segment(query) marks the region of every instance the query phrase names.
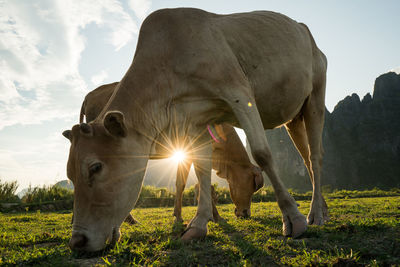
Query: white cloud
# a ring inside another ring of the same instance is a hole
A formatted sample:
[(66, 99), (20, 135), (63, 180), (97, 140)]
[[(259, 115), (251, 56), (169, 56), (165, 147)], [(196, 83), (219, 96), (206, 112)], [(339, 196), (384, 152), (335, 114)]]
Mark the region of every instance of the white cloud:
[(150, 10), (151, 6), (151, 0), (129, 0), (129, 4), (130, 8), (134, 11), (135, 15), (141, 20), (144, 20), (145, 18), (148, 14)]
[[(84, 35), (92, 26), (105, 37), (104, 41), (112, 45), (116, 51), (131, 41), (138, 32), (137, 26), (118, 0), (52, 0), (28, 1), (0, 0), (0, 177), (5, 180), (18, 180), (22, 188), (30, 184), (34, 185), (51, 184), (60, 179), (65, 179), (65, 168), (68, 152), (69, 143), (61, 134), (62, 130), (77, 122), (81, 102), (87, 91), (85, 80), (79, 72), (81, 56), (89, 42)], [(93, 80), (100, 83), (107, 77), (107, 72), (100, 72)], [(54, 133), (49, 134), (51, 126)]]
[(129, 42), (138, 31), (137, 26), (129, 15), (123, 9), (121, 3), (115, 0), (83, 0), (65, 1), (61, 0), (25, 1), (16, 1), (8, 0), (0, 2), (0, 130), (6, 126), (17, 124), (33, 124), (42, 122), (49, 119), (69, 117), (76, 113), (87, 90), (85, 82), (79, 73), (79, 63), (81, 54), (85, 48), (85, 40), (80, 31), (92, 22), (109, 33), (108, 41), (118, 50)]
[(102, 84), (103, 82), (104, 84), (105, 79), (109, 78), (108, 77), (108, 73), (104, 70), (101, 71), (101, 72), (93, 76), (92, 75), (91, 82), (94, 84), (92, 85), (98, 86)]
[(400, 74), (400, 66), (398, 67), (391, 70), (391, 71), (396, 73), (399, 74)]
[(20, 146), (20, 150), (0, 149), (0, 177), (2, 180), (9, 181), (17, 180), (19, 184), (19, 188), (18, 191), (30, 185), (35, 186), (46, 184), (54, 184), (55, 182), (66, 178), (65, 174), (66, 162), (68, 152), (69, 142), (58, 132), (47, 135), (39, 140), (21, 140)]
[(108, 40), (118, 50), (127, 44), (132, 39), (134, 35), (138, 33), (138, 27), (129, 15), (129, 14), (125, 12), (120, 2), (116, 0), (87, 0), (83, 1), (79, 0), (74, 0), (72, 6), (69, 1), (61, 1), (66, 8), (70, 8), (71, 11), (68, 18), (71, 24), (75, 24), (82, 28), (83, 28), (88, 24), (93, 22), (99, 26), (107, 28), (111, 30)]

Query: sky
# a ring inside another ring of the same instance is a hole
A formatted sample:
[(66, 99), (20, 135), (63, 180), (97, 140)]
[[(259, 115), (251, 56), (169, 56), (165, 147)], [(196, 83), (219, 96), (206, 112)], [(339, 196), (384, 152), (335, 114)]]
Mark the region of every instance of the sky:
[(400, 1), (357, 0), (349, 1), (344, 0), (326, 1), (302, 0), (293, 1), (285, 0), (250, 0), (242, 1), (222, 0), (216, 1), (166, 0), (42, 0), (0, 0), (0, 181), (18, 181), (21, 189), (28, 186), (47, 185), (66, 179), (66, 165), (70, 143), (60, 134), (78, 122), (81, 103), (87, 93), (102, 84), (121, 80), (133, 58), (141, 23), (148, 14), (160, 8), (194, 7), (221, 14), (259, 10), (270, 10), (282, 13), (308, 25), (318, 46), (328, 58), (327, 88), (326, 103), (328, 110), (332, 111), (337, 102), (355, 92), (362, 98), (367, 92), (372, 93), (375, 78), (389, 71), (400, 72), (400, 15)]

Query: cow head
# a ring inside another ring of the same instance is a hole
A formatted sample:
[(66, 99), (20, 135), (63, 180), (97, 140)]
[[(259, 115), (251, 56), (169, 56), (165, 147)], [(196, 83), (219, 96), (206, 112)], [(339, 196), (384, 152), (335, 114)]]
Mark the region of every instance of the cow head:
[(69, 245), (73, 250), (96, 251), (103, 249), (107, 242), (117, 242), (120, 236), (119, 227), (136, 202), (141, 189), (144, 174), (148, 158), (148, 152), (144, 146), (148, 142), (141, 135), (133, 131), (128, 132), (123, 113), (116, 111), (106, 113), (102, 122), (93, 122), (89, 124), (82, 124), (73, 126), (72, 130), (67, 130), (62, 134), (71, 141), (69, 157), (67, 165), (67, 175), (74, 185), (74, 212), (72, 236)]
[(255, 192), (259, 190), (263, 185), (263, 179), (262, 172), (260, 168), (251, 164), (250, 165), (240, 166), (231, 166), (230, 170), (230, 174), (228, 180), (230, 191), (231, 198), (235, 205), (235, 215), (238, 217), (250, 217), (251, 213), (250, 209), (252, 196)]

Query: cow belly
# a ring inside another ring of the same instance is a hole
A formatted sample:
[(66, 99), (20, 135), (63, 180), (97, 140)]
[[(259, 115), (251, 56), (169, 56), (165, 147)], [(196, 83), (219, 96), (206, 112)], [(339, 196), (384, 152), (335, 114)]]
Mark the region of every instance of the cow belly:
[[(271, 87), (264, 88), (264, 90), (256, 96), (256, 102), (259, 113), (265, 129), (272, 129), (286, 123), (286, 122), (290, 121), (299, 114), (307, 98), (310, 94), (312, 89), (312, 85), (297, 84), (292, 84), (286, 85), (281, 88)], [(276, 90), (276, 92), (272, 94), (267, 91)]]
[(313, 67), (313, 46), (307, 29), (290, 18), (271, 12), (254, 12), (245, 14), (239, 14), (232, 16), (224, 16), (213, 19), (218, 21), (218, 26), (223, 34), (227, 44), (234, 55), (234, 60), (238, 62), (241, 69), (251, 86), (265, 129), (273, 128), (283, 124), (292, 119), (299, 113), (306, 99), (312, 91)]

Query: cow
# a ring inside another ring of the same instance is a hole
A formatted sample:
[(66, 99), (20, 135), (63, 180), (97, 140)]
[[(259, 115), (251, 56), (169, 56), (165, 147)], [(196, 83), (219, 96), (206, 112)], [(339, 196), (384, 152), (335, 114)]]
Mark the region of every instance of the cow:
[[(187, 227), (181, 238), (185, 242), (206, 237), (207, 225), (212, 218), (211, 188), (212, 146), (206, 126), (225, 123), (243, 129), (249, 142), (253, 158), (270, 179), (282, 216), (282, 231), (285, 236), (299, 237), (307, 230), (307, 224), (322, 225), (327, 217), (327, 207), (321, 193), (322, 134), (325, 108), (325, 92), (327, 59), (317, 46), (307, 26), (279, 13), (264, 11), (220, 15), (193, 8), (160, 9), (149, 15), (142, 24), (133, 61), (108, 102), (93, 122), (75, 125), (62, 133), (71, 143), (67, 167), (67, 175), (74, 185), (74, 218), (72, 234), (69, 244), (73, 250), (94, 251), (103, 249), (107, 242), (116, 243), (120, 236), (119, 227), (136, 202), (141, 189), (148, 160), (157, 142), (162, 139), (169, 145), (168, 149), (190, 146), (195, 172), (199, 182), (199, 201), (196, 214)], [(286, 127), (308, 169), (313, 187), (312, 200), (307, 218), (298, 210), (297, 203), (282, 183), (277, 173), (264, 130), (282, 126)]]
[[(238, 217), (250, 217), (251, 198), (254, 193), (263, 186), (263, 179), (261, 169), (251, 163), (247, 153), (239, 137), (233, 127), (227, 124), (223, 124), (214, 126), (215, 131), (210, 133), (214, 138), (212, 142), (212, 168), (217, 171), (218, 176), (227, 180), (229, 185), (231, 198), (235, 205), (235, 215)], [(79, 122), (83, 124), (85, 116), (87, 123), (93, 121), (100, 113), (108, 101), (119, 82), (102, 85), (90, 92), (86, 95), (81, 107)], [(178, 166), (176, 184), (176, 196), (174, 206), (174, 215), (177, 221), (182, 221), (182, 199), (192, 161), (191, 157), (187, 157), (184, 161), (180, 162)], [(220, 217), (216, 207), (216, 197), (213, 186), (211, 187), (213, 215), (214, 221), (218, 221)], [(156, 159), (169, 157), (171, 153), (163, 154), (162, 148), (161, 151), (149, 156), (150, 159)], [(131, 222), (135, 221), (130, 214), (126, 221)], [(160, 146), (156, 146), (156, 150), (160, 150)], [(196, 186), (197, 191), (199, 186)]]

